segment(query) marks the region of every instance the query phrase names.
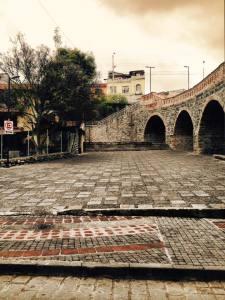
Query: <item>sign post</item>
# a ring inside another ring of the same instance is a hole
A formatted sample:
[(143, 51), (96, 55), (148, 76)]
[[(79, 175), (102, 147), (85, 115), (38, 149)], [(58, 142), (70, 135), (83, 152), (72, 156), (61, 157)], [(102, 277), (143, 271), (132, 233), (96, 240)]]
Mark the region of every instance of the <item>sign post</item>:
[(3, 158), (3, 132), (1, 135), (1, 161)]
[(62, 154), (63, 150), (63, 134), (61, 130), (61, 136), (60, 134), (61, 140), (61, 145), (60, 143), (61, 152)]
[(46, 142), (47, 152), (47, 156), (49, 153), (49, 133), (47, 128), (46, 138)]
[(27, 138), (27, 156), (30, 156), (30, 134), (28, 129)]
[(14, 132), (13, 121), (8, 120), (6, 121), (5, 119), (4, 124), (4, 130), (5, 134), (13, 134)]
[[(7, 120), (5, 120), (4, 123), (4, 133), (8, 135), (9, 134), (13, 134), (14, 132), (13, 121)], [(5, 167), (9, 168), (10, 167), (9, 156), (9, 145), (7, 148), (7, 159)]]

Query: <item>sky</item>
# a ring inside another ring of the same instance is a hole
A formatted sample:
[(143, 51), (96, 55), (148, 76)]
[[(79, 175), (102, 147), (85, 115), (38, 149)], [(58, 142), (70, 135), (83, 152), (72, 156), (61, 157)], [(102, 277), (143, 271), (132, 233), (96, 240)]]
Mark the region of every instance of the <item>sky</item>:
[(190, 85), (192, 86), (203, 79), (203, 60), (206, 75), (215, 69), (218, 65), (224, 61), (224, 0), (114, 0), (0, 0), (0, 53), (10, 48), (10, 40), (19, 32), (24, 33), (27, 41), (34, 47), (44, 44), (54, 49), (53, 35), (56, 25), (60, 28), (63, 44), (69, 47), (75, 47), (87, 52), (92, 52), (95, 57), (98, 71), (100, 71), (102, 80), (107, 77), (107, 72), (112, 69), (112, 55), (115, 51), (115, 58), (116, 72), (126, 72), (137, 69), (146, 69), (146, 93), (148, 92), (149, 82), (148, 70), (144, 66), (154, 66), (152, 73), (152, 91), (170, 90), (187, 88), (187, 70), (184, 65), (190, 66)]

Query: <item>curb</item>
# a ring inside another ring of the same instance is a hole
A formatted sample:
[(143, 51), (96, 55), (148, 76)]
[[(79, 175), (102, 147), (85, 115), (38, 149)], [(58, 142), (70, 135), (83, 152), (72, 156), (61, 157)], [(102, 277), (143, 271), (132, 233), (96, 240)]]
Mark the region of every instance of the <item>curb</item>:
[[(44, 216), (52, 216), (50, 217), (59, 216), (94, 216), (98, 215), (107, 216), (129, 216), (152, 217), (162, 217), (179, 218), (214, 219), (225, 219), (225, 209), (223, 208), (220, 209), (206, 208), (199, 209), (187, 207), (188, 208), (172, 208), (170, 207), (166, 208), (158, 207), (147, 209), (139, 208), (132, 208), (128, 209), (118, 208), (105, 208), (101, 209), (95, 208), (74, 209), (70, 208), (64, 210), (58, 211), (53, 209), (45, 213)], [(43, 216), (43, 213), (31, 212), (11, 211), (0, 211), (0, 217), (15, 216)]]
[(211, 209), (205, 208), (201, 209), (191, 208), (163, 208), (157, 207), (159, 208), (141, 209), (137, 208), (125, 209), (118, 208), (98, 209), (69, 209), (61, 211), (56, 212), (56, 215), (72, 215), (76, 216), (91, 215), (96, 215), (117, 216), (148, 216), (177, 217), (188, 218), (186, 217), (197, 218), (211, 218), (220, 219), (225, 218), (225, 209)]
[(9, 164), (7, 164), (7, 159), (1, 159), (0, 162), (0, 167), (5, 168), (9, 168), (22, 165), (29, 164), (40, 163), (54, 161), (66, 159), (73, 158), (79, 155), (80, 154), (74, 154), (70, 152), (61, 152), (59, 153), (54, 153), (38, 155), (35, 155), (23, 157), (10, 158), (9, 160)]
[(225, 161), (225, 155), (215, 154), (212, 156), (216, 159)]
[(8, 275), (17, 274), (21, 275), (50, 276), (68, 276), (91, 277), (103, 277), (123, 279), (127, 278), (136, 279), (180, 280), (206, 280), (210, 281), (217, 280), (221, 280), (225, 278), (225, 267), (203, 267), (184, 265), (186, 266), (179, 266), (171, 264), (142, 264), (120, 263), (108, 264), (77, 262), (58, 262), (48, 261), (42, 262), (22, 261), (8, 261), (0, 260), (0, 275)]
[[(201, 208), (203, 209), (189, 208), (190, 207), (184, 208), (171, 208), (167, 207), (161, 208), (163, 207), (149, 208), (144, 209), (142, 208), (134, 208), (126, 209), (119, 208), (93, 209), (89, 208), (81, 209), (76, 209), (70, 208), (63, 210), (58, 211), (53, 209), (46, 213), (44, 216), (64, 216), (68, 215), (75, 216), (94, 216), (98, 215), (109, 216), (141, 216), (146, 217), (150, 216), (154, 217), (166, 217), (195, 218), (199, 218), (199, 219), (203, 218), (224, 219), (225, 217), (225, 208), (219, 209)], [(40, 214), (32, 212), (5, 211), (1, 212), (0, 210), (0, 217), (9, 216), (43, 216), (43, 212)]]

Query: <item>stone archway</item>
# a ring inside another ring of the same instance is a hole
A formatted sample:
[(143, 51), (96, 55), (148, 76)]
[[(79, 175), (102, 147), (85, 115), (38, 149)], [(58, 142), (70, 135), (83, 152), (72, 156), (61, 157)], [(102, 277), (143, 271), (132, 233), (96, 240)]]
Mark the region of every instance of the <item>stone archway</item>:
[(219, 102), (215, 100), (211, 100), (206, 106), (204, 110), (200, 121), (199, 134), (199, 152), (207, 154), (220, 153), (225, 154), (225, 114), (223, 109)]
[(179, 114), (176, 121), (174, 131), (173, 147), (175, 150), (192, 151), (193, 151), (193, 123), (191, 118), (189, 114), (186, 110), (182, 110)]
[(153, 144), (152, 145), (160, 146), (165, 144), (165, 139), (166, 133), (165, 126), (163, 121), (159, 116), (155, 115), (151, 117), (147, 123), (144, 133), (144, 138), (145, 142), (149, 142)]

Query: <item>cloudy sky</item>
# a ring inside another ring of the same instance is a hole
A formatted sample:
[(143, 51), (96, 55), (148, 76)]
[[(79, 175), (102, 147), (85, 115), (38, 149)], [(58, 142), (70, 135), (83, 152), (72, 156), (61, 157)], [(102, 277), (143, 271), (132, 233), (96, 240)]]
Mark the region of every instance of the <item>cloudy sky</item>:
[[(70, 47), (77, 47), (84, 51), (91, 51), (95, 55), (98, 69), (102, 73), (102, 78), (106, 78), (108, 72), (111, 68), (112, 53), (116, 52), (115, 58), (116, 71), (127, 72), (134, 69), (143, 69), (147, 65), (155, 66), (152, 79), (152, 87), (154, 91), (178, 89), (187, 87), (187, 71), (183, 65), (189, 65), (191, 74), (191, 86), (202, 79), (203, 61), (205, 59), (205, 70), (206, 74), (218, 66), (224, 59), (224, 0), (110, 0), (0, 0), (0, 52), (4, 51), (10, 47), (9, 39), (19, 31), (24, 33), (28, 42), (34, 46), (43, 43), (54, 49), (54, 44), (52, 39), (54, 28), (59, 25), (64, 44)], [(146, 92), (148, 85), (148, 75), (147, 77)]]

